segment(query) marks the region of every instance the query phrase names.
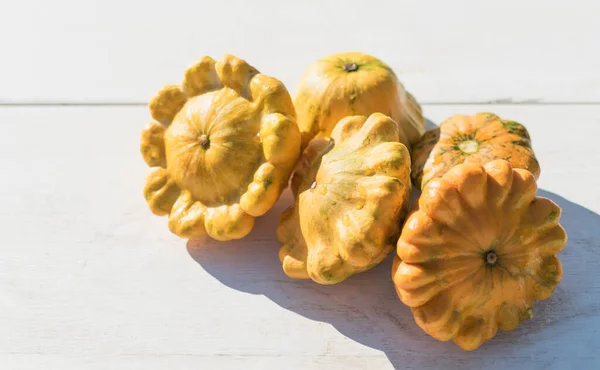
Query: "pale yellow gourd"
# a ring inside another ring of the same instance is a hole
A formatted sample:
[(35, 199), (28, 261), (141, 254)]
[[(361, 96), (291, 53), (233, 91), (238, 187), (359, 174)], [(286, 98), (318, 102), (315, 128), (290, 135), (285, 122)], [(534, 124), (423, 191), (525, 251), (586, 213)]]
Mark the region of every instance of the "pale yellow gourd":
[(398, 238), (401, 223), (406, 213), (410, 198), (410, 160), (407, 148), (401, 143), (398, 125), (387, 116), (377, 113), (369, 117), (353, 116), (342, 119), (335, 127), (330, 139), (316, 138), (309, 142), (292, 180), (292, 188), (296, 196), (294, 206), (284, 212), (277, 230), (277, 235), (282, 245), (279, 255), (285, 273), (292, 278), (309, 278), (321, 284), (332, 284), (340, 282), (352, 275), (369, 269), (383, 260), (392, 250)]
[(144, 190), (144, 195), (152, 212), (158, 215), (169, 215), (169, 230), (182, 237), (193, 238), (206, 234), (217, 240), (237, 239), (247, 235), (253, 227), (255, 217), (262, 215), (270, 209), (287, 186), (290, 175), (300, 154), (301, 137), (295, 119), (295, 111), (290, 97), (284, 85), (276, 79), (260, 73), (243, 60), (227, 55), (219, 62), (205, 56), (186, 71), (182, 86), (166, 86), (148, 103), (153, 120), (142, 131), (141, 152), (146, 162), (151, 168)]
[(337, 123), (344, 117), (355, 115), (369, 116), (373, 113), (382, 113), (392, 118), (399, 127), (399, 141), (410, 149), (410, 145), (418, 140), (425, 131), (425, 121), (420, 106), (412, 95), (406, 91), (394, 72), (388, 65), (373, 56), (356, 52), (347, 52), (327, 56), (313, 63), (304, 73), (298, 87), (294, 100), (304, 148), (312, 138), (329, 137)]

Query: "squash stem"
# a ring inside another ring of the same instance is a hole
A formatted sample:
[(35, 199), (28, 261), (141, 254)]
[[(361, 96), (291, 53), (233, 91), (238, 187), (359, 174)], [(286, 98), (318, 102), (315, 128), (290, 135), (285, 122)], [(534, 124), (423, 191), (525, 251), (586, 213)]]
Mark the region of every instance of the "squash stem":
[(497, 256), (495, 252), (496, 251), (490, 251), (486, 253), (485, 258), (487, 264), (490, 265), (494, 265), (497, 261)]
[(205, 150), (209, 148), (210, 144), (210, 140), (208, 139), (207, 135), (204, 134), (200, 136), (200, 143), (201, 145)]
[(358, 70), (358, 65), (355, 63), (348, 63), (344, 65), (343, 68), (346, 72), (353, 72), (357, 70)]

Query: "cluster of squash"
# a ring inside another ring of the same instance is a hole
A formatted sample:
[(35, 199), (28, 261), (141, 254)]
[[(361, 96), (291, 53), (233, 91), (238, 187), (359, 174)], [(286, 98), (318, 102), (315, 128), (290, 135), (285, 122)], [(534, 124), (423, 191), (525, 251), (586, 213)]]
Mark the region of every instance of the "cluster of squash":
[[(359, 53), (334, 54), (312, 64), (303, 76), (294, 100), (281, 82), (258, 71), (243, 60), (227, 55), (218, 62), (207, 56), (187, 69), (182, 85), (166, 86), (148, 103), (153, 120), (142, 131), (141, 152), (150, 169), (143, 192), (153, 214), (168, 215), (169, 230), (186, 239), (206, 235), (223, 241), (245, 237), (253, 228), (254, 220), (271, 209), (290, 181), (295, 203), (282, 214), (276, 236), (282, 244), (279, 253), (284, 273), (293, 278), (310, 279), (322, 284), (334, 284), (374, 267), (395, 250), (392, 278), (400, 300), (411, 308), (418, 326), (435, 338), (443, 341), (452, 340), (465, 350), (473, 350), (502, 330), (513, 330), (521, 321), (531, 318), (533, 301), (548, 298), (562, 278), (561, 262), (555, 255), (564, 248), (568, 237), (559, 223), (561, 209), (549, 199), (536, 196), (540, 167), (532, 149), (530, 136), (524, 126), (489, 113), (451, 117), (434, 130), (427, 131), (421, 109), (414, 97), (406, 91), (390, 67), (374, 57)], [(409, 211), (412, 187), (422, 190), (419, 198)]]

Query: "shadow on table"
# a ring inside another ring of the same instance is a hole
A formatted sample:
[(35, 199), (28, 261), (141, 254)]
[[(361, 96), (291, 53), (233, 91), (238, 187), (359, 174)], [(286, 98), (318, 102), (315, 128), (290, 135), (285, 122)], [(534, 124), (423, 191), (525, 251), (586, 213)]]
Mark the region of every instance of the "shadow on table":
[[(600, 301), (596, 296), (600, 285), (596, 276), (600, 260), (598, 252), (600, 245), (600, 216), (555, 194), (540, 190), (539, 195), (550, 198), (564, 209), (561, 222), (569, 234), (569, 242), (566, 249), (560, 254), (565, 273), (564, 279), (550, 299), (536, 303), (533, 320), (524, 323), (513, 332), (500, 332), (494, 339), (473, 352), (463, 352), (451, 342), (439, 342), (424, 334), (414, 322), (410, 310), (397, 299), (391, 279), (391, 257), (370, 271), (354, 276), (338, 285), (324, 286), (311, 281), (290, 279), (283, 274), (277, 255), (279, 245), (274, 236), (279, 214), (293, 201), (287, 191), (273, 210), (258, 220), (253, 231), (243, 242), (235, 241), (226, 246), (207, 239), (188, 242), (188, 252), (206, 271), (228, 287), (244, 292), (264, 295), (280, 306), (310, 319), (329, 323), (345, 336), (365, 345), (383, 351), (396, 368), (408, 367), (423, 368), (442, 366), (449, 359), (472, 369), (492, 365), (501, 359), (503, 366), (507, 364), (505, 357), (510, 356), (517, 364), (536, 355), (543, 359), (550, 349), (547, 341), (540, 342), (549, 335), (563, 335), (574, 340), (571, 348), (561, 348), (560, 353), (564, 358), (548, 357), (549, 365), (558, 366), (557, 360), (571, 361), (585, 355), (590, 356), (589, 346), (597, 342), (593, 336), (600, 323), (596, 316), (600, 313)], [(591, 320), (573, 323), (574, 319), (587, 316)], [(565, 345), (560, 339), (549, 342)]]
[[(329, 323), (345, 336), (362, 344), (384, 352), (395, 368), (425, 368), (455, 366), (466, 368), (477, 368), (513, 365), (518, 366), (536, 356), (536, 368), (567, 366), (574, 360), (595, 361), (590, 355), (590, 345), (596, 351), (600, 350), (590, 326), (600, 330), (600, 300), (594, 297), (600, 286), (596, 277), (600, 262), (598, 251), (600, 247), (600, 216), (585, 208), (547, 191), (540, 190), (538, 195), (550, 198), (564, 209), (561, 222), (569, 234), (569, 244), (560, 255), (565, 273), (564, 279), (550, 299), (535, 304), (534, 319), (524, 323), (513, 332), (501, 332), (492, 340), (473, 352), (464, 352), (451, 342), (438, 342), (424, 333), (415, 323), (409, 309), (398, 300), (391, 279), (391, 256), (370, 271), (356, 275), (339, 284), (328, 286), (320, 285), (308, 280), (293, 280), (284, 275), (278, 257), (279, 243), (274, 236), (280, 213), (293, 202), (288, 190), (273, 209), (257, 220), (253, 232), (241, 241), (232, 241), (226, 245), (206, 238), (188, 242), (188, 252), (208, 273), (225, 285), (243, 292), (264, 295), (280, 306), (312, 320)], [(551, 355), (553, 350), (547, 347), (549, 343), (562, 345), (559, 359)], [(548, 336), (563, 333), (564, 340), (547, 340)], [(587, 320), (573, 321), (582, 316), (590, 316)], [(572, 338), (571, 347), (565, 338)]]

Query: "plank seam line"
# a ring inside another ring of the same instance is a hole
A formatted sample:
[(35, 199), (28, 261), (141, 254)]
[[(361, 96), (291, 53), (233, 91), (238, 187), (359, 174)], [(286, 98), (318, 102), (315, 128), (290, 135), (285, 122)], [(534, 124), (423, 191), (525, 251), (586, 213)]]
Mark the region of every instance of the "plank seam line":
[[(79, 107), (128, 107), (147, 106), (147, 102), (0, 102), (0, 107), (63, 107), (68, 106)], [(548, 102), (526, 101), (521, 102), (515, 101), (508, 102), (502, 101), (476, 101), (466, 102), (456, 101), (442, 102), (435, 101), (431, 102), (425, 101), (420, 103), (420, 105), (427, 106), (454, 105), (511, 105), (534, 106), (545, 106), (592, 105), (600, 105), (600, 101), (558, 102)]]

